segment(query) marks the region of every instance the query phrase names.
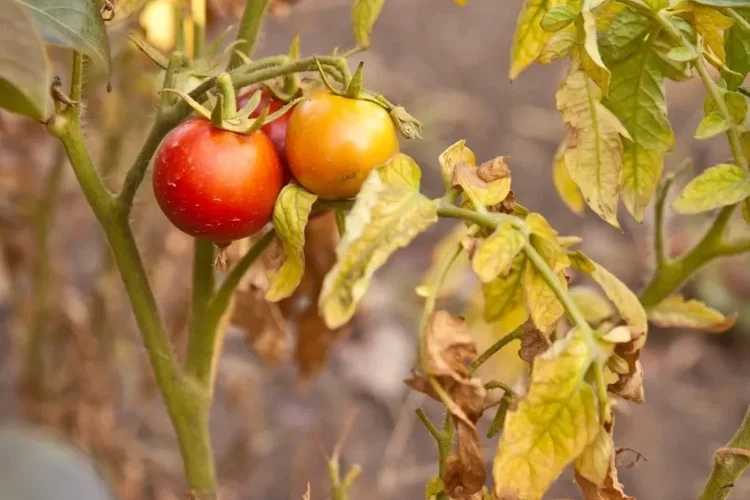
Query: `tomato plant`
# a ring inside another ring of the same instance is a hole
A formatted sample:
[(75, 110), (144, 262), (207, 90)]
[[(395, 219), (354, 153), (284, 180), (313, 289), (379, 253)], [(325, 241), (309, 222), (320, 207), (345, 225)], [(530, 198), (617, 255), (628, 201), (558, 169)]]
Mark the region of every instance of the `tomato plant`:
[(396, 128), (390, 116), (382, 106), (370, 101), (335, 95), (327, 91), (320, 91), (303, 100), (295, 107), (288, 124), (286, 150), (292, 175), (307, 189), (323, 199), (334, 200), (354, 197), (359, 191), (368, 174), (377, 166), (385, 162), (399, 150)]
[[(741, 86), (750, 70), (750, 0), (523, 0), (514, 36), (509, 77), (515, 79), (534, 62), (568, 61), (568, 68), (554, 100), (569, 133), (557, 150), (550, 173), (564, 202), (577, 213), (589, 208), (610, 226), (619, 227), (619, 200), (638, 223), (653, 206), (655, 263), (652, 278), (638, 295), (578, 247), (581, 238), (560, 235), (541, 214), (519, 203), (511, 187), (511, 166), (503, 155), (481, 161), (462, 139), (436, 158), (445, 191), (435, 199), (420, 192), (423, 170), (399, 149), (399, 137), (417, 139), (421, 125), (405, 109), (365, 86), (362, 62), (352, 75), (350, 60), (366, 48), (385, 0), (353, 0), (354, 48), (301, 58), (297, 38), (287, 54), (250, 59), (269, 1), (246, 0), (236, 39), (220, 53), (221, 37), (207, 50), (205, 1), (191, 1), (192, 51), (176, 36), (178, 46), (167, 56), (133, 33), (130, 40), (165, 74), (153, 125), (116, 194), (109, 190), (84, 141), (82, 112), (87, 71), (108, 75), (115, 69), (98, 1), (63, 0), (71, 16), (61, 20), (49, 2), (1, 0), (8, 41), (0, 106), (38, 121), (60, 141), (81, 188), (109, 243), (178, 441), (190, 498), (216, 498), (218, 487), (208, 423), (225, 328), (251, 268), (261, 267), (262, 279), (253, 279), (251, 294), (267, 308), (246, 323), (260, 331), (273, 321), (278, 337), (285, 334), (284, 302), (305, 288), (304, 311), (287, 320), (299, 329), (298, 350), (315, 352), (312, 367), (321, 366), (333, 341), (354, 315), (374, 275), (393, 254), (444, 218), (457, 223), (417, 293), (424, 301), (416, 342), (418, 354), (408, 386), (445, 406), (445, 423), (439, 429), (420, 408), (416, 413), (438, 445), (437, 474), (426, 485), (425, 497), (432, 500), (540, 499), (569, 466), (586, 500), (629, 499), (618, 479), (613, 431), (616, 401), (645, 402), (641, 356), (650, 324), (720, 333), (732, 327), (736, 319), (677, 292), (695, 272), (716, 258), (750, 252), (750, 240), (729, 231), (730, 225), (750, 223), (750, 176), (747, 90)], [(186, 355), (177, 356), (155, 300), (131, 224), (134, 200), (151, 164), (155, 199), (172, 224), (195, 238)], [(691, 179), (669, 206), (666, 201), (677, 172), (662, 175), (675, 138), (667, 112), (667, 83), (697, 77), (708, 93), (695, 139), (726, 135), (733, 155)], [(750, 411), (733, 439), (718, 453), (701, 500), (723, 500), (750, 463)], [(692, 247), (674, 256), (664, 246), (667, 207), (679, 214), (712, 214), (710, 226)], [(438, 308), (450, 271), (463, 266), (480, 284), (473, 292), (483, 311), (470, 317)], [(517, 386), (484, 377), (482, 365), (513, 341), (520, 341), (519, 359), (529, 365)], [(338, 239), (330, 247), (329, 266), (309, 246), (308, 222), (322, 211), (334, 211)], [(252, 235), (252, 241), (220, 281), (215, 278), (214, 242), (221, 246)], [(55, 76), (42, 40), (74, 51), (67, 90)], [(337, 451), (329, 463), (333, 499), (346, 499), (359, 470), (353, 467), (341, 479)], [(488, 440), (500, 435), (493, 462), (491, 487), (487, 485), (483, 440), (476, 426), (485, 414), (491, 417)], [(141, 2), (104, 2), (117, 20), (144, 6)], [(300, 92), (300, 73), (314, 73), (328, 90)], [(475, 330), (492, 327), (493, 343), (480, 353)], [(279, 86), (291, 100), (285, 104), (268, 93), (268, 85)], [(39, 216), (39, 242), (45, 247), (49, 217)], [(45, 277), (48, 248), (41, 248), (38, 276)], [(58, 185), (63, 156), (48, 185)], [(285, 182), (284, 162), (297, 182)], [(238, 101), (234, 88), (251, 88)], [(577, 280), (591, 280), (597, 287), (581, 287)]]
[(154, 157), (153, 186), (157, 202), (169, 220), (182, 231), (192, 236), (223, 244), (252, 235), (264, 227), (270, 220), (275, 202), (283, 184), (282, 166), (271, 140), (261, 130), (248, 135), (217, 129), (206, 119), (194, 119), (182, 123), (168, 134)]

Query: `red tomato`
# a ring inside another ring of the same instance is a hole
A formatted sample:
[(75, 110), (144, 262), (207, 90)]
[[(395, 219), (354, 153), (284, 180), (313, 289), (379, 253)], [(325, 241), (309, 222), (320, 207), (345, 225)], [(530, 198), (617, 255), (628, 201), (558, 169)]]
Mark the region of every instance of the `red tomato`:
[[(289, 170), (286, 152), (286, 142), (287, 128), (292, 111), (291, 109), (277, 119), (263, 126), (262, 129), (271, 140), (274, 145), (284, 168), (284, 184), (287, 184), (291, 179), (291, 174)], [(267, 87), (262, 87), (260, 105), (249, 115), (253, 118), (257, 118), (265, 107), (269, 107), (269, 114), (276, 112), (286, 104), (274, 96)], [(252, 87), (239, 95), (237, 108), (240, 109), (247, 103), (258, 88)]]
[(283, 185), (283, 174), (279, 158), (270, 139), (261, 130), (249, 135), (234, 133), (216, 128), (206, 119), (194, 119), (182, 123), (166, 136), (154, 158), (153, 186), (156, 199), (162, 211), (177, 228), (192, 236), (222, 244), (249, 236), (260, 230), (271, 219), (275, 201)]

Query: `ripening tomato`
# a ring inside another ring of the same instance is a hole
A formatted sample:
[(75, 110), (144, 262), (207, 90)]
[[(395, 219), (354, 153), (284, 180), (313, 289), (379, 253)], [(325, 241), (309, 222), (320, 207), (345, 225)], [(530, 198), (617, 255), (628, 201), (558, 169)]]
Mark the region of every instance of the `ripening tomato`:
[(300, 102), (293, 110), (287, 130), (286, 151), (292, 175), (308, 190), (323, 199), (344, 199), (354, 197), (371, 170), (389, 159), (400, 150), (395, 126), (387, 111), (376, 103), (334, 95), (327, 91), (320, 91)]
[[(292, 110), (289, 110), (280, 117), (273, 121), (266, 124), (262, 127), (262, 131), (270, 138), (281, 160), (284, 171), (284, 184), (286, 184), (291, 180), (286, 153), (286, 143), (287, 129)], [(286, 104), (277, 98), (265, 86), (261, 88), (261, 98), (260, 103), (256, 109), (250, 114), (250, 118), (257, 118), (261, 113), (264, 108), (269, 107), (269, 114), (276, 112)], [(239, 110), (249, 101), (251, 97), (259, 88), (253, 87), (239, 95), (237, 106)]]
[(258, 231), (271, 219), (275, 201), (282, 187), (282, 169), (279, 158), (270, 139), (261, 131), (246, 135), (215, 128), (208, 120), (194, 119), (182, 123), (166, 136), (154, 158), (153, 186), (156, 199), (162, 211), (177, 228), (192, 236), (212, 241), (220, 245), (249, 236)]

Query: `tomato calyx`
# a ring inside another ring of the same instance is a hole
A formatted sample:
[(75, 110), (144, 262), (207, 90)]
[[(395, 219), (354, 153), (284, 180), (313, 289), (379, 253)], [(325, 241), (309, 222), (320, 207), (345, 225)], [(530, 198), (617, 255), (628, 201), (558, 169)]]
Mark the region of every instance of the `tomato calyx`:
[(250, 134), (259, 130), (265, 125), (281, 117), (299, 102), (300, 98), (291, 100), (284, 106), (272, 113), (269, 112), (269, 106), (265, 107), (257, 118), (250, 118), (250, 116), (259, 106), (262, 96), (261, 89), (255, 92), (241, 110), (237, 110), (236, 97), (233, 84), (229, 73), (223, 73), (217, 77), (217, 95), (208, 99), (213, 102), (213, 109), (209, 110), (186, 93), (176, 89), (165, 89), (161, 91), (175, 94), (185, 101), (196, 113), (208, 120), (218, 129), (245, 134)]

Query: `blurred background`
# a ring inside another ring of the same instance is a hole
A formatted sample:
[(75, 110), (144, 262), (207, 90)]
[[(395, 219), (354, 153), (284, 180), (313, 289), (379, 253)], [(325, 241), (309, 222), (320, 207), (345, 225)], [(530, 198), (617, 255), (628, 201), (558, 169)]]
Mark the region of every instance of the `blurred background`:
[[(32, 480), (41, 498), (95, 500), (106, 498), (167, 500), (183, 498), (185, 488), (175, 438), (161, 403), (128, 304), (101, 233), (56, 142), (38, 125), (0, 112), (0, 448), (0, 497), (20, 482)], [(299, 500), (309, 481), (313, 499), (328, 499), (326, 460), (346, 420), (357, 411), (342, 457), (342, 468), (357, 463), (364, 469), (351, 498), (388, 500), (423, 498), (424, 483), (437, 472), (434, 444), (413, 413), (420, 406), (439, 419), (440, 407), (402, 384), (413, 364), (421, 299), (414, 292), (430, 266), (436, 247), (453, 226), (443, 221), (393, 257), (377, 275), (359, 313), (346, 331), (330, 331), (303, 305), (334, 260), (335, 222), (323, 216), (309, 227), (308, 270), (297, 300), (274, 307), (262, 302), (263, 262), (250, 272), (242, 286), (220, 368), (212, 423), (222, 499)], [(533, 66), (512, 84), (507, 77), (511, 39), (521, 0), (470, 0), (464, 9), (447, 0), (387, 1), (365, 60), (366, 85), (405, 107), (425, 124), (424, 140), (401, 143), (423, 168), (423, 189), (433, 197), (442, 193), (436, 157), (454, 141), (464, 138), (480, 159), (508, 155), (517, 199), (533, 211), (541, 212), (560, 233), (583, 236), (583, 250), (637, 290), (650, 275), (651, 221), (638, 225), (623, 212), (621, 233), (589, 213), (581, 217), (568, 211), (553, 189), (551, 168), (554, 152), (565, 131), (553, 98), (565, 65)], [(735, 258), (705, 268), (685, 291), (726, 313), (740, 313), (736, 328), (722, 336), (653, 329), (642, 357), (647, 404), (619, 403), (615, 443), (623, 448), (620, 478), (629, 494), (643, 500), (695, 498), (711, 468), (713, 451), (731, 437), (750, 400), (750, 269), (747, 258)], [(167, 50), (173, 39), (167, 0), (160, 0), (132, 22), (111, 27), (115, 73), (109, 95), (102, 77), (92, 74), (87, 92), (87, 136), (106, 181), (115, 190), (138, 149), (153, 116), (153, 91), (161, 84), (153, 65), (124, 41), (127, 29), (145, 29), (151, 42)], [(133, 224), (161, 311), (178, 350), (184, 347), (192, 243), (170, 226), (155, 206), (148, 178), (138, 195)], [(255, 56), (285, 53), (294, 34), (301, 34), (302, 54), (330, 52), (334, 46), (351, 47), (350, 0), (276, 0)], [(669, 111), (678, 141), (668, 158), (667, 171), (692, 157), (697, 172), (728, 157), (724, 139), (696, 142), (691, 137), (702, 114), (703, 90), (698, 81), (669, 85)], [(481, 322), (476, 299), (477, 285), (460, 268), (451, 275), (441, 306), (466, 316), (481, 346), (493, 342), (493, 327)], [(669, 246), (677, 254), (700, 235), (706, 220), (694, 217), (669, 219)], [(510, 346), (485, 367), (496, 378), (516, 384), (525, 369)], [(242, 0), (209, 0), (211, 31), (214, 35), (239, 18)], [(571, 476), (566, 474), (554, 486), (547, 498), (578, 498)], [(71, 464), (75, 471), (54, 475), (34, 463), (41, 456)], [(70, 54), (52, 53), (65, 81)], [(750, 498), (750, 478), (735, 487), (734, 498)], [(486, 463), (490, 467), (497, 440), (486, 440)]]

